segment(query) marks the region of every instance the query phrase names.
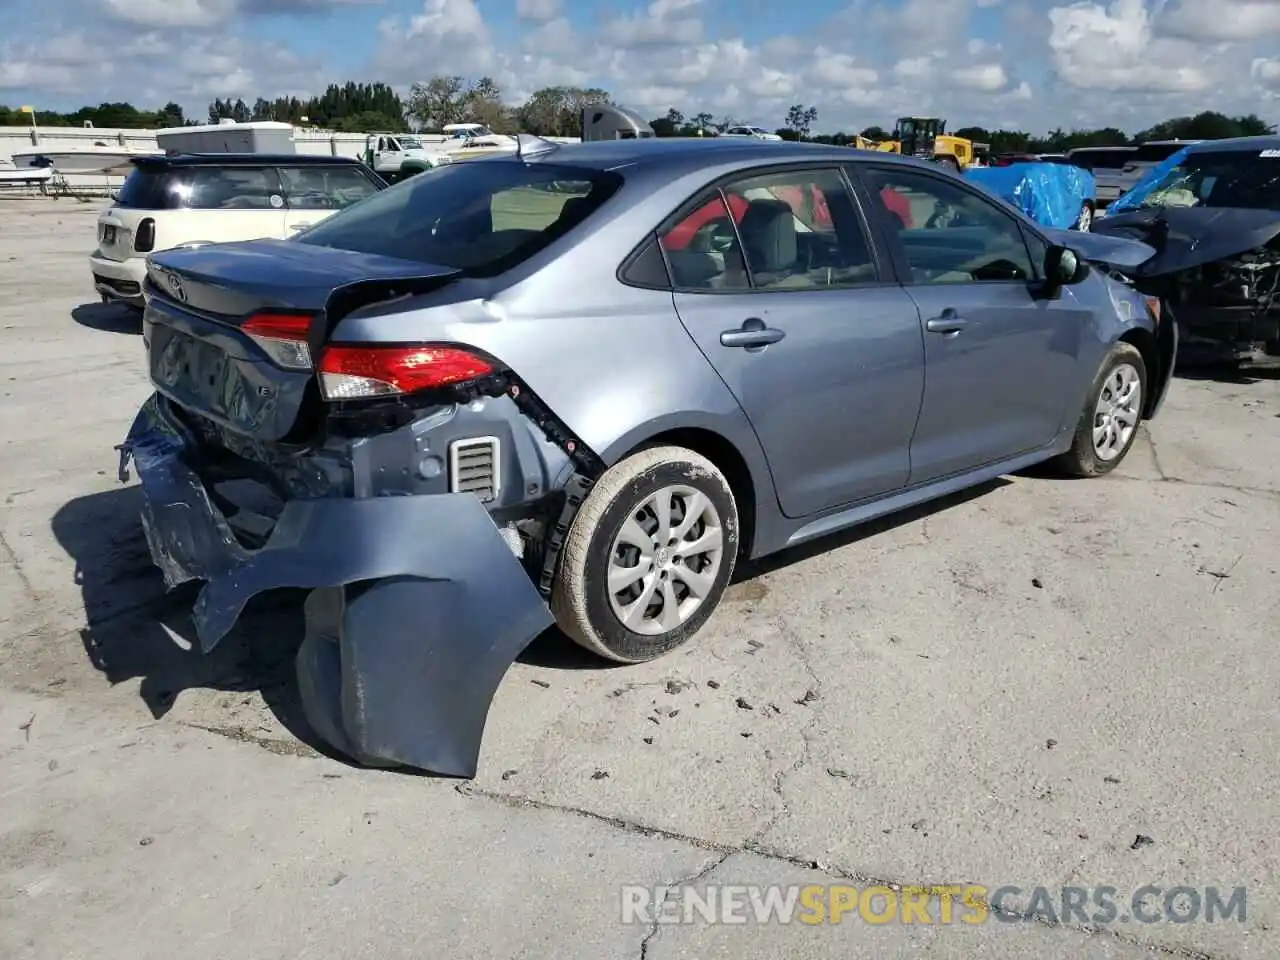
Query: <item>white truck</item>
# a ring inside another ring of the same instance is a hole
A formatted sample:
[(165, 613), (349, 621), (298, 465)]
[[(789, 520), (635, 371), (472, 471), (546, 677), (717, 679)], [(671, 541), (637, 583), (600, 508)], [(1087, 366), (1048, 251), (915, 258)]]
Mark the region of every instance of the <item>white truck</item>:
[(453, 161), (447, 152), (427, 144), (418, 137), (408, 134), (379, 133), (369, 135), (366, 140), (364, 162), (389, 184)]

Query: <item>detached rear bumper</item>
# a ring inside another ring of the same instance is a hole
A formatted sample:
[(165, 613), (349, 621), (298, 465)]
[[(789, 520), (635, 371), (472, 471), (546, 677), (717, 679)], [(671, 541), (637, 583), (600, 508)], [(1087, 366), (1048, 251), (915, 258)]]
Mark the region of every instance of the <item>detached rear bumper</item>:
[(297, 661), (303, 704), (314, 730), (337, 749), (369, 765), (403, 765), (455, 776), (474, 777), (489, 705), (501, 679), (518, 654), (553, 621), (549, 610), (483, 505), (470, 494), (288, 501), (262, 549), (247, 549), (237, 539), (197, 474), (182, 459), (195, 453), (182, 428), (165, 414), (164, 403), (154, 396), (141, 408), (121, 448), (120, 479), (127, 480), (130, 459), (136, 467), (143, 495), (142, 520), (153, 560), (171, 587), (190, 580), (205, 580), (193, 613), (202, 650), (209, 651), (231, 630), (251, 596), (275, 588), (313, 589), (306, 605), (306, 633)]

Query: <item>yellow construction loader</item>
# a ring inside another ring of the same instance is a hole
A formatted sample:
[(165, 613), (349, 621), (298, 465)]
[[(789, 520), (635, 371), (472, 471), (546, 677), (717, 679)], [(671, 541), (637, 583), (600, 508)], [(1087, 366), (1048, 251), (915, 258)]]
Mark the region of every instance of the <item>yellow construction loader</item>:
[(897, 153), (950, 164), (958, 171), (966, 169), (975, 162), (975, 149), (980, 151), (985, 145), (945, 133), (946, 121), (938, 118), (906, 117), (897, 120), (892, 139), (878, 143), (875, 147), (878, 151)]

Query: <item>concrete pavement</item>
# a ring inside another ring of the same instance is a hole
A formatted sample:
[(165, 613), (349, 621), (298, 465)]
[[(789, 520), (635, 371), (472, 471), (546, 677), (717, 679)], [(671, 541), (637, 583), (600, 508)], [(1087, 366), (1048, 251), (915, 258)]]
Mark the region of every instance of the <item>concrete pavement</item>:
[[(354, 769), (314, 750), (292, 690), (292, 649), (302, 634), (296, 597), (265, 601), (211, 657), (189, 651), (189, 590), (165, 596), (136, 521), (137, 490), (117, 484), (113, 449), (148, 390), (136, 321), (95, 301), (86, 266), (97, 208), (69, 200), (0, 202), (0, 903), (0, 958), (417, 958), (445, 950), (454, 957), (713, 957), (1272, 958), (1280, 954), (1277, 868), (1280, 863), (1280, 776), (1273, 761), (1279, 724), (1280, 380), (1272, 370), (1240, 382), (1181, 379), (1118, 475), (1096, 482), (1023, 475), (779, 559), (738, 583), (696, 647), (642, 667), (608, 668), (551, 637), (538, 642), (504, 680), (490, 716), (479, 777), (472, 784)], [(1121, 907), (1140, 886), (1248, 888), (1245, 921), (1055, 923), (893, 924), (623, 924), (620, 887), (687, 880), (700, 884), (959, 884), (1115, 888)]]

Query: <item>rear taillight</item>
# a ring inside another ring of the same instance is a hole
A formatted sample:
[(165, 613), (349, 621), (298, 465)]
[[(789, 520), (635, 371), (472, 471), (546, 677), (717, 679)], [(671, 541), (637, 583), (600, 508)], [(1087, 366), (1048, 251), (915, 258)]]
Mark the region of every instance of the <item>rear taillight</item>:
[(1146, 304), (1154, 322), (1158, 325), (1161, 319), (1161, 302), (1158, 297), (1150, 296), (1145, 297)]
[(347, 400), (406, 395), (429, 389), (454, 386), (485, 377), (495, 372), (490, 362), (466, 350), (454, 347), (423, 345), (411, 346), (329, 345), (320, 354), (318, 369), (321, 391), (327, 400)]
[(260, 313), (249, 318), (242, 325), (241, 330), (263, 349), (277, 365), (290, 370), (311, 370), (313, 366), (308, 340), (311, 316), (302, 314), (272, 313)]
[(154, 249), (155, 239), (155, 221), (151, 218), (145, 218), (138, 225), (134, 232), (133, 246), (136, 252), (149, 252)]

